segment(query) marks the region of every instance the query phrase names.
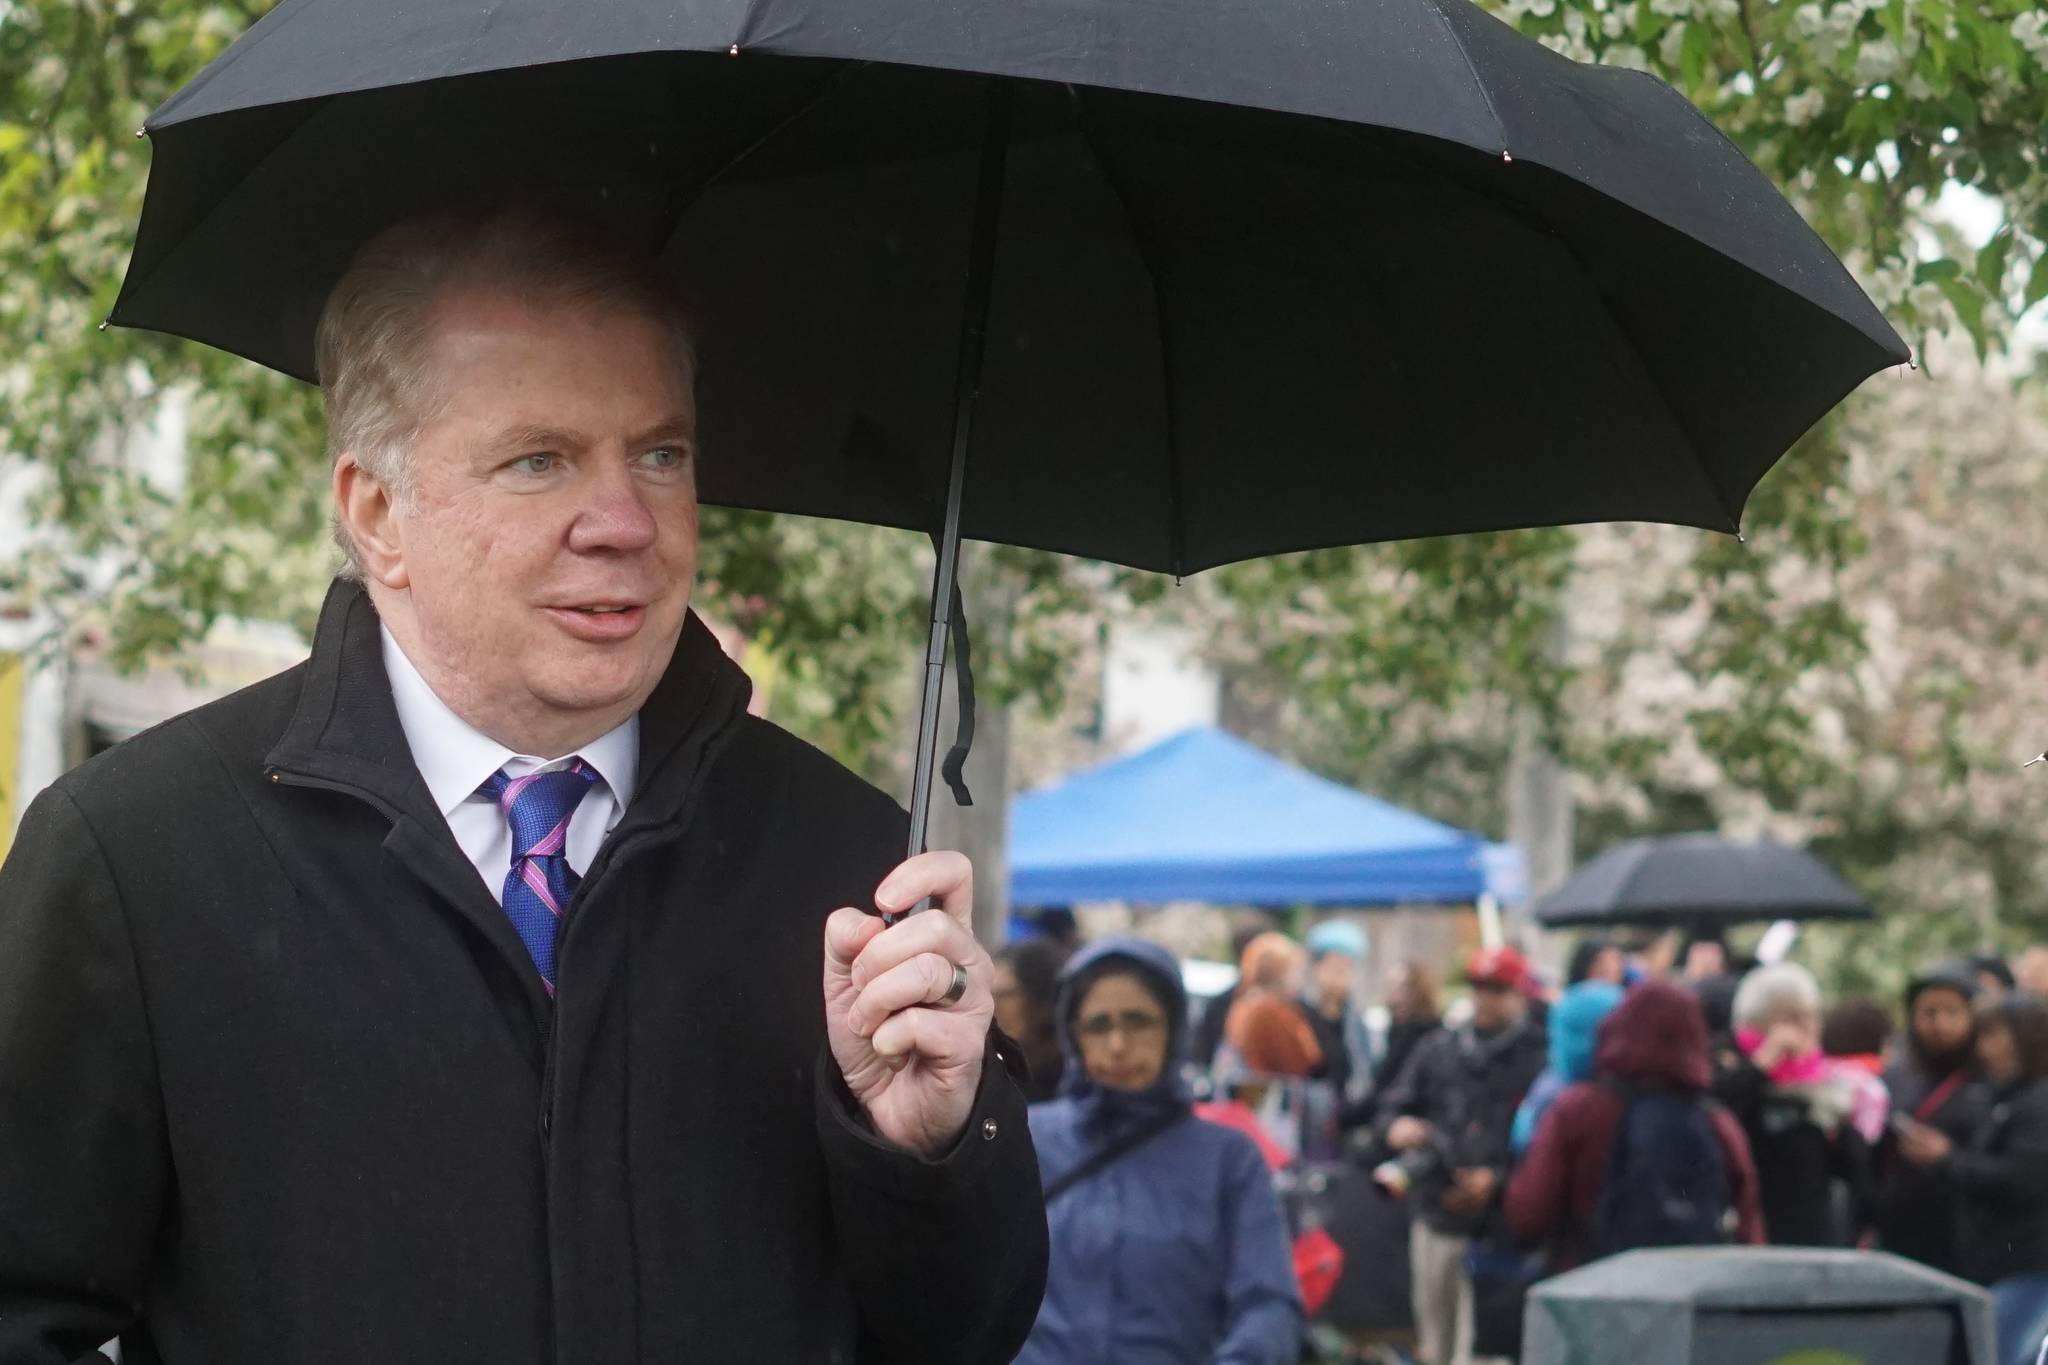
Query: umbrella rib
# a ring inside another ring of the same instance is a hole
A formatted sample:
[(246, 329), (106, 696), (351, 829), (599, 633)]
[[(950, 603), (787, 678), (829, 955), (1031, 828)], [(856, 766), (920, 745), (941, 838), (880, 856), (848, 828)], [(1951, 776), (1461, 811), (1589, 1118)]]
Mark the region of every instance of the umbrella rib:
[(1489, 116), (1493, 121), (1497, 131), (1496, 141), (1503, 156), (1510, 155), (1512, 150), (1508, 147), (1506, 126), (1496, 106), (1490, 90), (1482, 77), (1452, 19), (1445, 10), (1442, 0), (1421, 0), (1436, 17), (1467, 68)]
[(1185, 522), (1180, 433), (1174, 397), (1174, 368), (1164, 285), (1154, 233), (1147, 229), (1114, 158), (1104, 145), (1082, 89), (1069, 84), (1067, 88), (1077, 107), (1077, 128), (1122, 211), (1153, 293), (1155, 321), (1161, 360), (1161, 383), (1165, 428), (1165, 458), (1167, 485), (1169, 560), (1176, 581), (1186, 575)]
[(870, 62), (841, 64), (821, 79), (806, 98), (783, 117), (742, 147), (715, 170), (699, 179), (677, 198), (664, 238), (671, 238), (678, 229), (682, 218), (697, 201), (765, 147), (815, 111), (851, 74), (871, 66)]

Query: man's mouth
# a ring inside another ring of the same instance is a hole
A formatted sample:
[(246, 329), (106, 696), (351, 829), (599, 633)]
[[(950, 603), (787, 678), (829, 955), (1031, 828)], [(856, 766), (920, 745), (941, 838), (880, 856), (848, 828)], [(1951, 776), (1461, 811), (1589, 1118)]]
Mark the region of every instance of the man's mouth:
[(645, 618), (645, 605), (640, 603), (612, 601), (564, 605), (550, 608), (550, 612), (573, 637), (593, 642), (603, 642), (627, 639), (636, 634)]

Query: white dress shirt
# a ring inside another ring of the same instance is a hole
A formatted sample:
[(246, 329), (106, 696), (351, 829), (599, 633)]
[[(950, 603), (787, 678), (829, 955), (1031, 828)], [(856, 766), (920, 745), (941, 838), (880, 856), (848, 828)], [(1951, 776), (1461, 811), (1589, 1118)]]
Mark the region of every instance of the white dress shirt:
[(608, 832), (618, 823), (631, 797), (637, 775), (637, 715), (572, 753), (550, 758), (519, 754), (473, 728), (446, 705), (409, 660), (389, 630), (380, 624), (383, 659), (400, 722), (417, 768), (456, 839), (493, 896), (501, 903), (512, 854), (510, 827), (498, 803), (477, 790), (501, 767), (513, 779), (535, 770), (565, 767), (578, 756), (598, 775), (572, 816), (563, 852), (578, 876), (587, 872)]

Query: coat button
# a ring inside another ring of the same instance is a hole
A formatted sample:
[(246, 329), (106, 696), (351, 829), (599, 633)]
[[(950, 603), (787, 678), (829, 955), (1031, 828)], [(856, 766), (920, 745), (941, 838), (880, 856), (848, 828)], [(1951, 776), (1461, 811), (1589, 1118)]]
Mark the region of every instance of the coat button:
[(984, 1140), (994, 1140), (999, 1130), (999, 1126), (997, 1120), (993, 1118), (987, 1118), (981, 1126), (981, 1133)]

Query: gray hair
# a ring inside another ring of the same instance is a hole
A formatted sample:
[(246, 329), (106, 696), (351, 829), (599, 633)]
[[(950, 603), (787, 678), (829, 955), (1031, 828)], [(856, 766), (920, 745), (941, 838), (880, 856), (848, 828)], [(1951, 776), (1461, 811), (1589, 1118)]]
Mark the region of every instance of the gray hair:
[(1818, 1016), (1822, 994), (1813, 975), (1803, 967), (1792, 963), (1778, 963), (1754, 969), (1743, 978), (1734, 997), (1732, 1015), (1735, 1024), (1742, 1027), (1766, 1025), (1788, 1014), (1803, 1013)]
[[(347, 452), (404, 508), (416, 492), (411, 450), (421, 432), (443, 411), (449, 396), (428, 362), (435, 304), (452, 285), (483, 281), (515, 291), (529, 304), (568, 307), (605, 304), (636, 311), (671, 331), (685, 376), (695, 374), (694, 345), (682, 304), (654, 258), (592, 223), (551, 211), (519, 208), (440, 212), (391, 226), (361, 247), (325, 302), (316, 333), (315, 360), (326, 412), (330, 465)], [(360, 555), (337, 513), (331, 530), (345, 558), (344, 577), (362, 577)]]

